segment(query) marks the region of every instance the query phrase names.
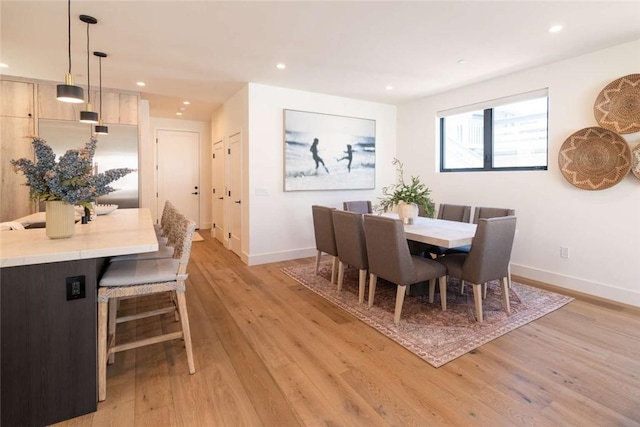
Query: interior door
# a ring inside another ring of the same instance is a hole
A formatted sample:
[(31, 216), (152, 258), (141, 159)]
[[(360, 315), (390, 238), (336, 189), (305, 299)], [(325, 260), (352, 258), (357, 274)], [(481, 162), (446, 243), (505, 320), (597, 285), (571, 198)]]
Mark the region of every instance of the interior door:
[(200, 137), (199, 132), (166, 130), (157, 130), (157, 137), (157, 211), (160, 216), (166, 199), (187, 217), (196, 222), (196, 228), (199, 228), (199, 201), (200, 197), (199, 168), (199, 143)]
[(214, 143), (213, 150), (213, 162), (212, 166), (213, 172), (213, 219), (214, 227), (213, 229), (214, 237), (223, 243), (226, 241), (224, 234), (224, 201), (225, 197), (224, 166), (224, 144), (222, 140)]
[(231, 170), (228, 196), (230, 200), (231, 208), (231, 215), (230, 244), (232, 251), (241, 257), (242, 219), (242, 200), (241, 196), (242, 162), (241, 135), (240, 132), (230, 136), (230, 150), (229, 150)]

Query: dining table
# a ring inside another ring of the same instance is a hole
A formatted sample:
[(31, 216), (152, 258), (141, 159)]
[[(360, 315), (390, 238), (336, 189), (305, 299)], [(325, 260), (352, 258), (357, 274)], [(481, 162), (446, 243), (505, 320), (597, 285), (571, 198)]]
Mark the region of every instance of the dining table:
[[(453, 248), (462, 246), (471, 245), (474, 237), (477, 225), (476, 224), (423, 217), (418, 216), (413, 220), (413, 224), (404, 224), (406, 239), (447, 248)], [(385, 217), (399, 219), (398, 213), (387, 212), (380, 214)]]

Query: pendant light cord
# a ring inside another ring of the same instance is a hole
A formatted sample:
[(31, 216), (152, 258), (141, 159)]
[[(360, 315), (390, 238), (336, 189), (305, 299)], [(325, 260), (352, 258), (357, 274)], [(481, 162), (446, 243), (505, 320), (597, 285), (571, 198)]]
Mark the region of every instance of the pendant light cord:
[(68, 74), (71, 74), (71, 5), (70, 7), (71, 0), (68, 0)]
[(88, 104), (92, 103), (91, 102), (91, 97), (90, 78), (90, 57), (89, 53), (90, 51), (89, 34), (89, 29), (90, 25), (91, 24), (87, 23), (87, 70), (88, 86), (87, 84), (88, 96), (87, 94)]
[(99, 112), (100, 114), (101, 119), (102, 117), (102, 73), (101, 69), (102, 57), (99, 57), (99, 86), (100, 100), (100, 104), (99, 108), (100, 110)]

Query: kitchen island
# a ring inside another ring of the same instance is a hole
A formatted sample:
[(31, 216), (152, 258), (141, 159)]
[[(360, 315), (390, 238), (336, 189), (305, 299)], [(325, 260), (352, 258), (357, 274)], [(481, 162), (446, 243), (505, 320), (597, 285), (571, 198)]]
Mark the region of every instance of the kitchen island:
[(97, 283), (110, 256), (154, 251), (159, 248), (149, 209), (122, 209), (103, 216), (99, 216), (87, 224), (76, 224), (74, 237), (64, 239), (48, 239), (44, 228), (0, 232), (0, 418), (1, 426), (43, 426), (95, 411), (97, 406), (96, 379), (97, 367), (96, 344), (96, 303)]

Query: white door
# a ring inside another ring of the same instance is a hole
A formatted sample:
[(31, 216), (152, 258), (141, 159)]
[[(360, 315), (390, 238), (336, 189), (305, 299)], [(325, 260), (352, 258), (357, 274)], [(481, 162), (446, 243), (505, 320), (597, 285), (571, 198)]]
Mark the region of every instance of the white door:
[(242, 166), (241, 134), (238, 133), (231, 136), (229, 142), (230, 148), (229, 152), (231, 169), (229, 190), (227, 194), (230, 200), (231, 207), (230, 228), (230, 245), (233, 252), (242, 258), (241, 248), (242, 226), (242, 207), (241, 190)]
[(199, 196), (200, 192), (199, 173), (199, 133), (187, 131), (157, 130), (157, 137), (157, 203), (158, 215), (161, 215), (165, 201), (168, 200), (181, 212), (196, 223), (196, 228), (199, 228)]
[(213, 150), (213, 162), (212, 166), (213, 172), (213, 221), (214, 225), (213, 229), (214, 237), (224, 244), (226, 240), (224, 236), (224, 200), (225, 196), (224, 167), (224, 144), (222, 140), (214, 143)]

